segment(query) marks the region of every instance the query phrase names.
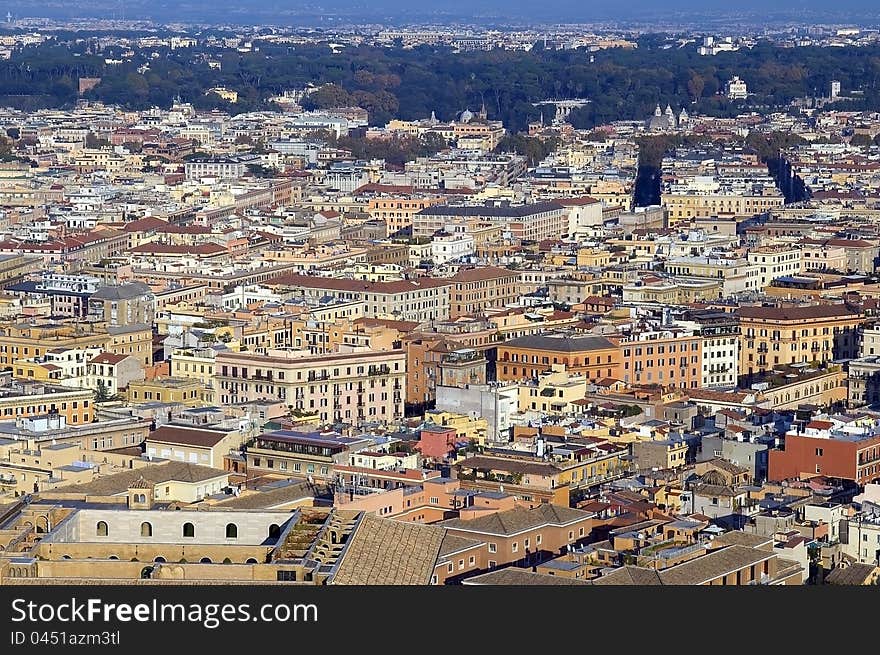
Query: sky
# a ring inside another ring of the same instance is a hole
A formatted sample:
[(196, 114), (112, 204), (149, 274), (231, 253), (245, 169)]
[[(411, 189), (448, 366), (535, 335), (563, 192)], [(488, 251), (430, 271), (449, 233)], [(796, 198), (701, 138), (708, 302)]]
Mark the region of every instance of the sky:
[(790, 0), (780, 3), (769, 0), (584, 0), (444, 0), (431, 3), (415, 3), (410, 0), (57, 0), (7, 0), (0, 8), (0, 13), (11, 11), (15, 17), (46, 17), (61, 18), (80, 17), (145, 18), (163, 22), (186, 21), (255, 23), (266, 22), (297, 22), (297, 17), (309, 17), (310, 22), (357, 21), (371, 17), (397, 22), (404, 20), (424, 20), (436, 17), (498, 21), (529, 20), (542, 23), (618, 20), (641, 20), (676, 21), (698, 20), (705, 15), (763, 17), (777, 19), (799, 19), (805, 22), (824, 20), (846, 23), (873, 18), (880, 24), (880, 3), (876, 0)]

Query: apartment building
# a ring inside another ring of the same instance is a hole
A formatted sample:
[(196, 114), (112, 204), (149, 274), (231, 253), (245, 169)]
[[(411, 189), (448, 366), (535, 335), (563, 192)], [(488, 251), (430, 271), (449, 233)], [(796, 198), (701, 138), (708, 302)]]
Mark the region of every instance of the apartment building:
[(681, 329), (659, 327), (648, 331), (636, 330), (624, 336), (620, 342), (621, 364), (611, 377), (623, 380), (626, 384), (673, 386), (681, 388), (697, 388), (702, 381), (703, 354), (702, 349), (703, 339), (692, 332)]
[(68, 424), (78, 424), (89, 423), (94, 418), (94, 392), (89, 389), (76, 389), (40, 383), (14, 381), (0, 388), (0, 419), (13, 419), (23, 417), (30, 417), (52, 413), (63, 416)]
[(152, 363), (152, 326), (138, 324), (118, 327), (97, 325), (90, 325), (86, 328), (65, 324), (48, 324), (28, 326), (12, 323), (0, 324), (0, 365), (10, 365), (17, 360), (40, 356), (57, 349), (98, 348), (109, 353), (135, 355), (146, 366)]
[(552, 364), (563, 364), (571, 374), (580, 374), (593, 381), (612, 376), (622, 367), (621, 351), (617, 344), (604, 337), (584, 334), (557, 332), (555, 333), (535, 334), (508, 340), (498, 346), (497, 375), (498, 381), (507, 381), (538, 377), (542, 373), (551, 369)]
[(484, 267), (461, 269), (450, 278), (454, 285), (451, 291), (450, 310), (450, 318), (473, 314), (479, 314), (490, 308), (502, 308), (517, 301), (519, 293), (519, 273), (512, 270), (488, 266)]
[(200, 428), (173, 424), (167, 424), (150, 433), (145, 440), (145, 451), (148, 456), (175, 461), (181, 461), (219, 469), (223, 469), (223, 458), (232, 450), (237, 450), (242, 444), (244, 436), (236, 430)]
[(375, 282), (293, 274), (287, 274), (267, 282), (266, 286), (277, 289), (289, 299), (299, 298), (316, 301), (329, 296), (344, 301), (364, 301), (364, 315), (369, 318), (383, 318), (421, 322), (449, 319), (450, 298), (454, 284), (451, 280), (425, 277), (417, 279), (385, 282)]
[(522, 205), (499, 204), (473, 205), (434, 205), (423, 210), (413, 217), (413, 236), (429, 237), (449, 224), (457, 223), (469, 218), (479, 220), (480, 222), (502, 224), (512, 238), (525, 241), (537, 241), (560, 238), (568, 232), (568, 215), (564, 206), (557, 202), (552, 201)]
[(778, 481), (806, 476), (820, 475), (854, 481), (862, 486), (880, 479), (880, 436), (876, 429), (843, 430), (830, 421), (816, 419), (805, 425), (801, 432), (796, 428), (785, 435), (783, 449), (770, 449), (768, 479)]
[(486, 566), (490, 569), (521, 563), (527, 566), (536, 565), (561, 553), (587, 540), (592, 530), (595, 514), (550, 503), (543, 503), (531, 509), (517, 508), (474, 518), (456, 518), (438, 523), (453, 535), (487, 544)]
[(747, 253), (748, 264), (758, 267), (758, 288), (762, 289), (768, 286), (774, 279), (785, 276), (793, 276), (801, 273), (803, 265), (802, 251), (799, 247), (777, 246), (766, 246), (752, 250)]
[(833, 360), (858, 357), (859, 341), (857, 330), (865, 316), (860, 308), (847, 304), (830, 304), (787, 306), (742, 306), (736, 311), (739, 317), (741, 335), (740, 374), (749, 374), (772, 369), (774, 365), (816, 362), (829, 362)]
[(686, 312), (679, 324), (692, 329), (700, 336), (702, 357), (701, 370), (701, 378), (698, 386), (705, 389), (720, 388), (734, 388), (738, 382), (740, 358), (739, 320), (736, 313), (708, 310), (696, 310)]
[(390, 421), (403, 416), (406, 379), (406, 354), (403, 350), (358, 352), (316, 355), (300, 350), (270, 350), (265, 354), (246, 352), (219, 352), (215, 361), (215, 397), (224, 405), (273, 398), (283, 400), (295, 410), (316, 413), (322, 422), (342, 422)]

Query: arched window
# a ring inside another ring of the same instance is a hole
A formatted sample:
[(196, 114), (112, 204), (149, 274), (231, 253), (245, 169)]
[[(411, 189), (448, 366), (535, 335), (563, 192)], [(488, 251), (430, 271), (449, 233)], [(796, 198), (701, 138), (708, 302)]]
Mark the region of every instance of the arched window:
[(154, 562), (159, 563), (165, 563), (166, 561), (165, 557), (159, 556), (154, 559)]
[(246, 560), (246, 564), (257, 564), (257, 560), (253, 558), (249, 558)]
[(135, 494), (135, 502), (141, 504), (147, 503), (146, 502), (146, 495), (144, 494)]
[(231, 559), (227, 557), (226, 559), (225, 557), (222, 563), (225, 564), (232, 564), (232, 560)]
[(187, 537), (192, 538), (194, 537), (194, 525), (188, 522), (183, 525), (182, 533), (183, 537)]
[(280, 526), (277, 524), (271, 524), (268, 530), (268, 534), (269, 538), (276, 539), (280, 538)]
[(204, 557), (200, 559), (200, 563), (205, 564), (211, 564), (212, 562), (212, 560), (211, 559), (207, 557)]
[(230, 523), (226, 525), (225, 533), (227, 538), (237, 538), (237, 525), (233, 523)]
[(141, 530), (140, 532), (142, 537), (151, 537), (153, 534), (152, 525), (148, 522), (143, 522), (141, 525)]
[(96, 525), (96, 535), (100, 537), (104, 537), (108, 536), (108, 527), (107, 523), (103, 521), (99, 521)]

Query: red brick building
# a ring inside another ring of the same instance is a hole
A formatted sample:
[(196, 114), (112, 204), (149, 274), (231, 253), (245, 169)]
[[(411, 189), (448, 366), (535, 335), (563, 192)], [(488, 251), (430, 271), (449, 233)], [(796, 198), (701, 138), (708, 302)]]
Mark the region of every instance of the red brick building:
[(779, 481), (804, 475), (819, 475), (856, 481), (862, 485), (880, 478), (880, 435), (840, 434), (829, 434), (830, 423), (822, 421), (813, 421), (806, 427), (812, 434), (791, 432), (786, 435), (784, 450), (770, 450), (768, 480)]

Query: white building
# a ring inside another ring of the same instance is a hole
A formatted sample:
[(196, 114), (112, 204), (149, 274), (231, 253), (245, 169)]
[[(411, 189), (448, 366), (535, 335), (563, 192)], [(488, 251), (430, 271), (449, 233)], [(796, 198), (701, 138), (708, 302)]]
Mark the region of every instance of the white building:
[(737, 76), (735, 76), (725, 84), (725, 94), (730, 100), (744, 99), (748, 96), (746, 83)]
[(456, 232), (454, 233), (445, 233), (433, 237), (431, 243), (431, 248), (430, 257), (435, 265), (440, 265), (474, 254), (475, 250), (475, 241), (472, 235), (462, 232)]
[(783, 276), (793, 276), (801, 273), (802, 263), (801, 249), (794, 247), (771, 248), (757, 249), (748, 253), (747, 258), (749, 263), (757, 267), (760, 273), (759, 284), (761, 289), (767, 287), (773, 279)]

